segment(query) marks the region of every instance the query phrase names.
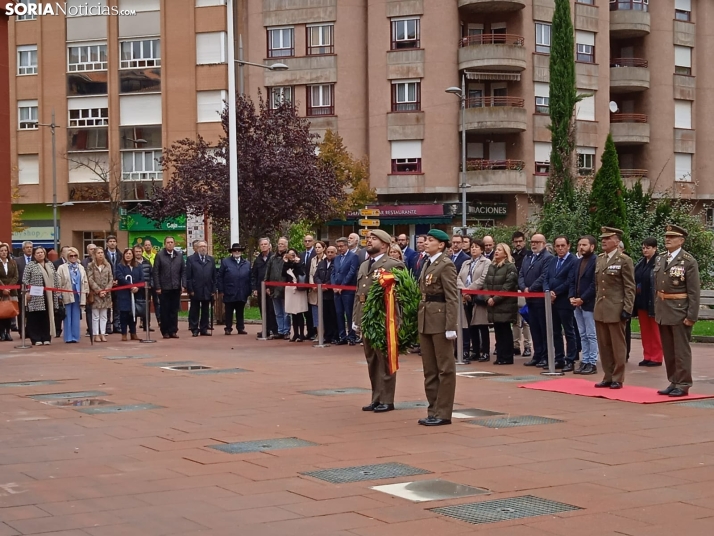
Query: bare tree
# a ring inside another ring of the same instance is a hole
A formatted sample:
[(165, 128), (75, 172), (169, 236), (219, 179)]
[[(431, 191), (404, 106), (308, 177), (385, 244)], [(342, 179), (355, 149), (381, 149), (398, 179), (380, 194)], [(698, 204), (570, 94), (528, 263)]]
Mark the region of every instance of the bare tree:
[(119, 162), (110, 158), (106, 160), (96, 155), (71, 153), (63, 156), (69, 162), (71, 170), (80, 170), (88, 173), (91, 177), (87, 182), (79, 183), (70, 183), (69, 201), (89, 201), (104, 207), (110, 234), (116, 234), (121, 217), (120, 212), (124, 204), (121, 179), (121, 172)]

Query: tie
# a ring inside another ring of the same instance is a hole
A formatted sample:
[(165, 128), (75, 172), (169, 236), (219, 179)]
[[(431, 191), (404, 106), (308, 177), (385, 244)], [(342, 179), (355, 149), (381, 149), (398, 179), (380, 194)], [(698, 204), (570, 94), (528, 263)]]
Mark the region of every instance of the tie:
[(375, 260), (374, 258), (370, 258), (368, 266), (368, 272), (370, 272), (375, 262)]
[(204, 256), (200, 256), (200, 261), (202, 265), (205, 261), (205, 260)]
[(673, 258), (672, 254), (670, 252), (667, 256), (667, 262), (666, 260), (667, 267), (670, 264)]
[(429, 257), (426, 262), (424, 266), (424, 270), (427, 270), (428, 268), (431, 264), (431, 260)]
[(559, 272), (562, 266), (564, 259), (562, 258), (560, 258), (556, 266), (556, 273), (560, 273)]

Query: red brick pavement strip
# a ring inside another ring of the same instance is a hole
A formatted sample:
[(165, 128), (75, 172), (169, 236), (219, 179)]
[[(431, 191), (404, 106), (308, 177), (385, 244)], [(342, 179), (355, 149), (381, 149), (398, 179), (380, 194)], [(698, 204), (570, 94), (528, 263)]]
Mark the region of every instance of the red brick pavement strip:
[[(452, 426), (433, 429), (417, 426), (424, 408), (377, 415), (359, 410), (368, 400), (367, 394), (320, 397), (300, 393), (309, 390), (369, 386), (360, 347), (314, 349), (308, 344), (256, 341), (252, 335), (161, 341), (155, 344), (123, 343), (113, 334), (107, 344), (54, 345), (42, 349), (17, 350), (9, 343), (0, 344), (0, 382), (61, 379), (61, 384), (0, 388), (0, 535), (36, 534), (74, 536), (236, 535), (414, 536), (487, 533), (491, 536), (608, 535), (656, 536), (675, 533), (688, 536), (711, 535), (714, 522), (714, 411), (666, 404), (656, 407), (519, 389), (518, 384), (458, 377), (457, 407), (488, 409), (510, 415), (536, 415), (560, 419), (565, 423), (495, 430), (457, 421)], [(430, 512), (430, 508), (517, 496), (527, 494), (582, 507), (574, 512), (474, 526)], [(373, 485), (436, 478), (491, 489), (491, 495), (415, 504), (371, 489)], [(103, 398), (117, 404), (153, 403), (165, 409), (92, 416), (28, 399), (27, 395), (86, 390), (105, 391)], [(314, 470), (399, 461), (434, 473), (384, 481), (332, 484), (298, 474)], [(228, 454), (207, 447), (214, 444), (295, 436), (318, 446), (256, 453)], [(403, 356), (397, 384), (397, 401), (424, 399), (420, 358)], [(695, 345), (695, 391), (713, 393), (714, 347)], [(656, 389), (666, 385), (664, 370), (636, 367), (642, 353), (636, 340), (626, 382)], [(157, 361), (193, 361), (216, 368), (243, 368), (250, 372), (202, 376), (145, 366)], [(536, 374), (518, 363), (497, 372), (518, 375)], [(104, 356), (151, 354), (151, 359), (107, 360)], [(462, 370), (493, 370), (492, 364), (459, 366)]]

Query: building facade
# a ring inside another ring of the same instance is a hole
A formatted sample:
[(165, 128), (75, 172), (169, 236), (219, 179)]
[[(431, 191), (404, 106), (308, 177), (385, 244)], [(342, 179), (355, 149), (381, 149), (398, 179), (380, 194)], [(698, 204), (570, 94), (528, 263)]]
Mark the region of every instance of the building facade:
[[(287, 64), (288, 71), (241, 68), (246, 93), (257, 100), (259, 93), (272, 105), (288, 100), (311, 122), (314, 132), (338, 131), (355, 157), (369, 156), (371, 182), (378, 194), (384, 228), (391, 232), (419, 233), (434, 224), (446, 228), (461, 225), (461, 190), (466, 190), (468, 224), (523, 224), (540, 201), (549, 169), (549, 58), (554, 0), (235, 0), (235, 37), (241, 36), (245, 61)], [(227, 46), (227, 24), (225, 0), (91, 0), (136, 12), (136, 16), (10, 18), (11, 102), (18, 111), (11, 128), (16, 131), (11, 150), (24, 205), (33, 205), (37, 230), (46, 225), (47, 204), (52, 204), (51, 132), (32, 123), (48, 124), (54, 108), (58, 125), (57, 195), (60, 206), (62, 240), (78, 245), (106, 231), (106, 208), (96, 202), (112, 184), (120, 184), (119, 197), (129, 205), (147, 195), (153, 180), (164, 180), (156, 160), (162, 148), (179, 139), (200, 135), (215, 141), (222, 131), (217, 117), (227, 93)], [(704, 68), (704, 56), (714, 48), (714, 4), (699, 0), (582, 0), (573, 3), (577, 86), (583, 97), (576, 110), (578, 169), (584, 177), (596, 172), (607, 134), (613, 133), (625, 181), (640, 180), (662, 195), (682, 195), (706, 202), (714, 197), (714, 182), (707, 173), (714, 167), (714, 155), (704, 149), (714, 141), (714, 125), (703, 119), (714, 107), (714, 71)], [(325, 238), (353, 230), (357, 214), (346, 223), (322, 230)], [(466, 169), (461, 173), (461, 130), (466, 129)], [(97, 180), (97, 167), (118, 180)], [(132, 241), (144, 231), (136, 228), (128, 239)], [(462, 89), (459, 96), (445, 92), (454, 87)]]

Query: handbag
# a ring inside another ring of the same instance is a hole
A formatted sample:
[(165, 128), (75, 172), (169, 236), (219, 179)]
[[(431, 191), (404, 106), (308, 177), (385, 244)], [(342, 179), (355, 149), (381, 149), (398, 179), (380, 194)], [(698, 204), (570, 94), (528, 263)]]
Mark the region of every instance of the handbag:
[(519, 313), (525, 323), (529, 323), (529, 313), (528, 306), (527, 304), (525, 305), (519, 309)]
[(144, 318), (146, 314), (146, 301), (144, 300), (135, 300), (135, 310), (136, 318)]
[(18, 302), (9, 300), (2, 300), (0, 303), (0, 319), (11, 319), (17, 317), (19, 314), (19, 306)]
[(57, 310), (56, 313), (60, 321), (64, 320), (66, 317), (66, 308), (63, 302), (60, 302)]
[(90, 305), (94, 303), (94, 292), (90, 290), (86, 298), (86, 304)]

